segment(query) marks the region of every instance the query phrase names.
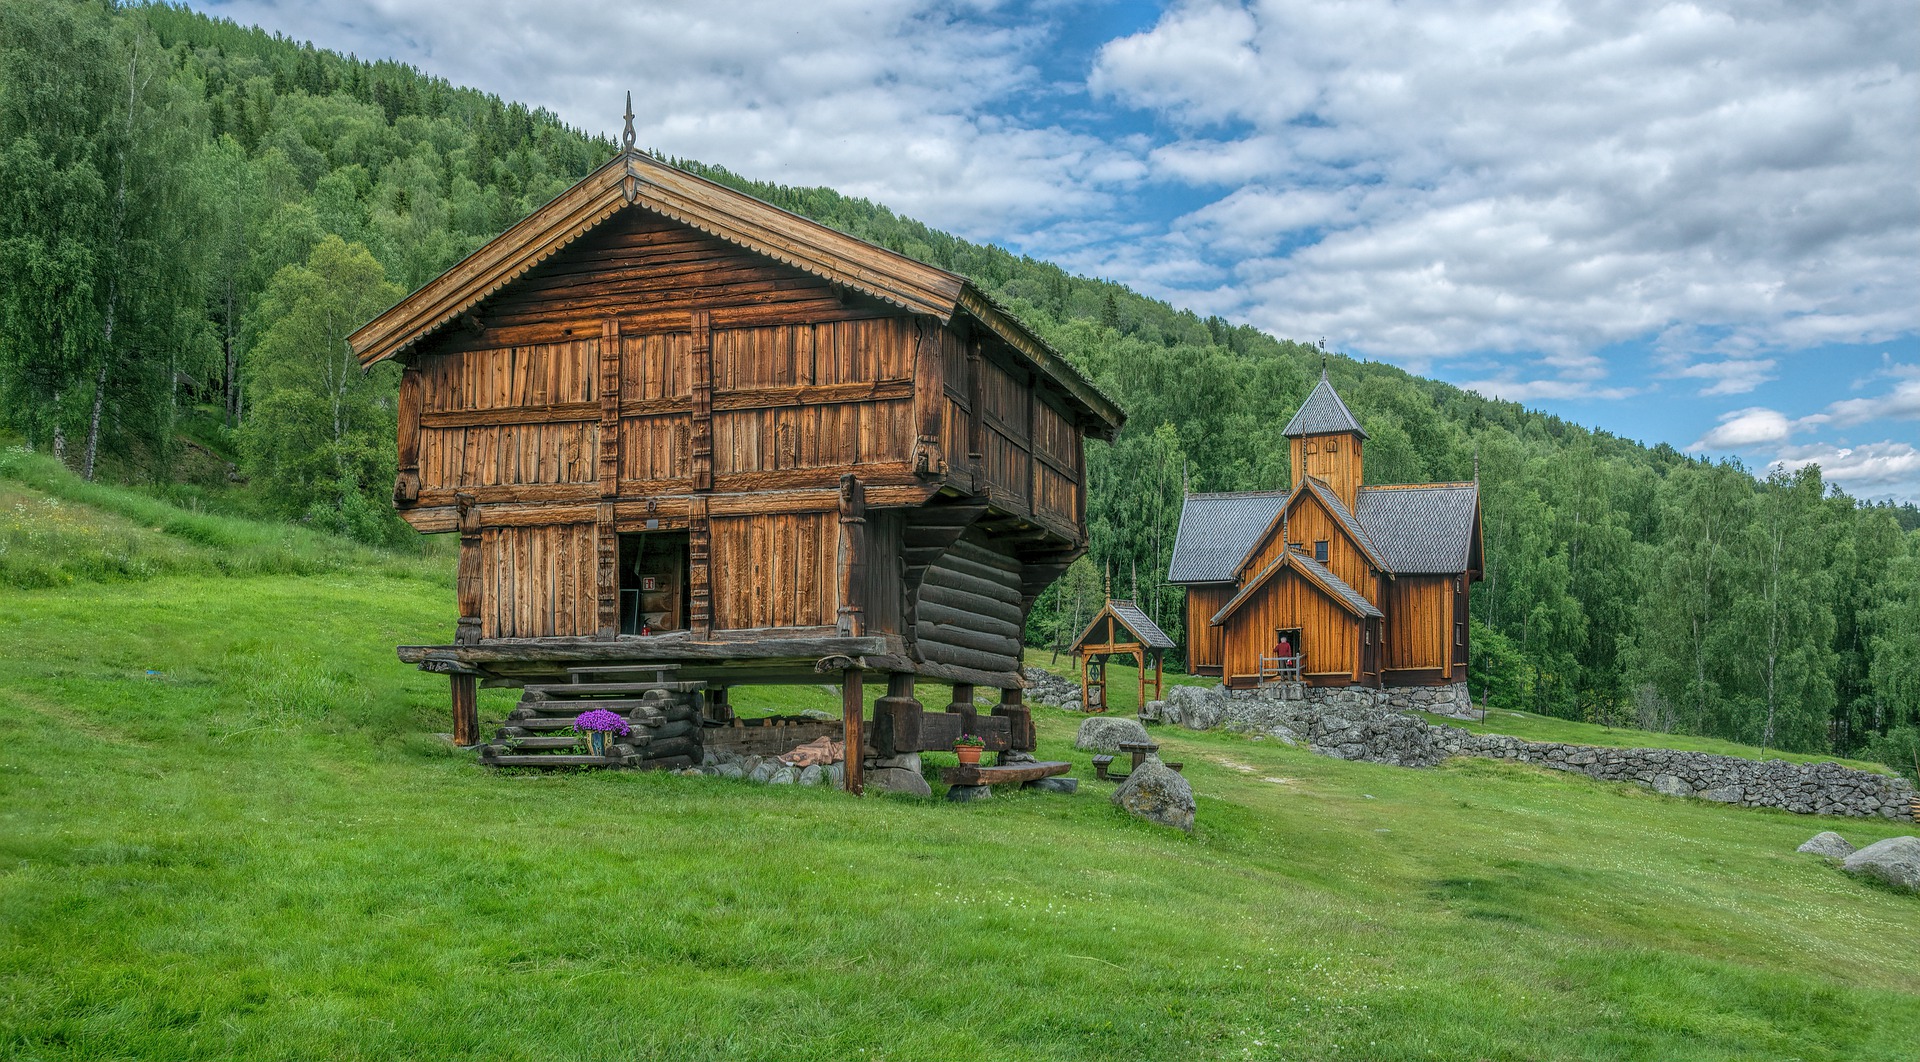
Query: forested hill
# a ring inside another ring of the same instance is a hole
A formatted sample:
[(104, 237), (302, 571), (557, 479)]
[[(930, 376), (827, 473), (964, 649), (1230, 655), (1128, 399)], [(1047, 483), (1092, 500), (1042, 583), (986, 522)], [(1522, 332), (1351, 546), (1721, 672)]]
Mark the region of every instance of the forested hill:
[[(216, 505), (253, 508), (379, 540), (411, 534), (391, 515), (394, 377), (389, 366), (362, 376), (345, 349), (346, 333), (558, 193), (611, 155), (615, 146), (537, 111), (387, 63), (356, 60), (169, 6), (116, 8), (99, 0), (0, 0), (0, 379), (7, 432), (75, 466)], [(1873, 755), (1910, 770), (1920, 724), (1920, 510), (1859, 504), (1826, 488), (1815, 469), (1758, 482), (1742, 467), (1707, 464), (1336, 353), (1327, 362), (1333, 381), (1368, 431), (1368, 481), (1463, 480), (1481, 471), (1488, 577), (1473, 595), (1475, 693), (1514, 707), (1704, 733), (1794, 749)], [(1323, 353), (990, 247), (973, 244), (832, 191), (762, 185), (693, 161), (678, 164), (850, 233), (973, 278), (1115, 395), (1132, 417), (1116, 445), (1090, 447), (1092, 554), (1036, 606), (1030, 640), (1050, 645), (1094, 606), (1102, 570), (1180, 637), (1180, 594), (1163, 582), (1183, 491), (1280, 488), (1289, 481), (1280, 430), (1319, 374)]]

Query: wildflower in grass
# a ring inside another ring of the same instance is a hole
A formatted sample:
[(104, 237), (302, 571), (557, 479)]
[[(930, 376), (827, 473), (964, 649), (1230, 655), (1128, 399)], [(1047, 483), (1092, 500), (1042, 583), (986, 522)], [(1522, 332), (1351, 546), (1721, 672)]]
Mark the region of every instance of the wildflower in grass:
[(631, 727), (626, 720), (612, 711), (604, 709), (593, 709), (578, 715), (574, 721), (574, 729), (581, 732), (609, 732), (624, 736), (631, 734)]

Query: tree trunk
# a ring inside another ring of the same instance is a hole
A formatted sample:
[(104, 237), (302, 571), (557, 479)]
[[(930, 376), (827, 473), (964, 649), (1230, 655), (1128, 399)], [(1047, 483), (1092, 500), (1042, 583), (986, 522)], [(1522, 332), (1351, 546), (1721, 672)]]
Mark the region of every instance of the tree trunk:
[[(110, 347), (108, 352), (103, 352), (94, 385), (94, 392), (84, 458), (83, 478), (88, 482), (94, 481), (106, 383), (109, 367)], [(106, 337), (110, 343), (112, 328), (111, 306), (105, 330)]]

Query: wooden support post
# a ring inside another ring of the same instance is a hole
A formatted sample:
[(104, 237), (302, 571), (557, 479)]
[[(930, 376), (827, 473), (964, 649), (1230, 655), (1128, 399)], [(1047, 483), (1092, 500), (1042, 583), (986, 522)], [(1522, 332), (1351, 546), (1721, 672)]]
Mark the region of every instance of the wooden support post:
[(422, 373), (416, 366), (408, 366), (403, 372), (397, 400), (398, 446), (398, 466), (393, 498), (396, 507), (406, 508), (417, 504), (420, 490), (420, 423), (423, 406)]
[(694, 636), (704, 638), (711, 634), (712, 575), (710, 529), (708, 513), (708, 495), (696, 494), (689, 499), (689, 624)]
[(479, 744), (479, 727), (477, 715), (477, 677), (470, 673), (450, 674), (453, 738), (455, 744), (464, 748)]
[[(952, 699), (945, 711), (961, 716), (961, 731), (964, 736), (978, 733), (977, 716), (977, 709), (974, 703), (974, 684), (956, 683), (952, 687)], [(906, 696), (912, 696), (910, 676)]]
[(597, 474), (601, 497), (611, 499), (619, 494), (619, 410), (622, 345), (619, 322), (609, 317), (603, 321), (600, 343), (597, 388), (600, 411), (597, 445)]
[(865, 634), (863, 589), (865, 585), (866, 554), (868, 549), (864, 489), (852, 473), (840, 477), (839, 521), (840, 525), (838, 568), (840, 602), (837, 615), (838, 635), (845, 637), (859, 637)]
[(712, 417), (713, 372), (710, 318), (707, 310), (694, 310), (691, 315), (691, 425), (690, 460), (694, 491), (711, 491), (713, 484)]
[(615, 529), (614, 502), (604, 500), (599, 506), (596, 526), (597, 568), (596, 588), (597, 602), (597, 640), (613, 640), (618, 635), (620, 618), (618, 557), (618, 536)]
[(1009, 751), (1031, 752), (1037, 747), (1037, 737), (1032, 721), (1031, 712), (1024, 704), (1022, 689), (1013, 688), (1001, 690), (1001, 703), (993, 709), (992, 715), (1007, 718), (1009, 722)]
[(941, 346), (945, 330), (936, 320), (926, 317), (916, 318), (914, 397), (917, 432), (913, 462), (915, 475), (931, 477), (945, 475), (948, 464), (942, 452), (942, 431), (945, 415), (944, 359)]
[(1132, 653), (1136, 663), (1137, 681), (1137, 709), (1144, 706), (1147, 700), (1145, 695), (1146, 681), (1146, 665), (1145, 654), (1142, 649), (1135, 649)]
[(864, 747), (862, 730), (864, 710), (864, 674), (859, 667), (851, 667), (842, 671), (843, 717), (845, 749), (844, 787), (846, 792), (861, 796), (864, 791)]
[(457, 644), (475, 644), (482, 638), (483, 578), (482, 541), (479, 524), (479, 511), (472, 494), (456, 493), (459, 516), (459, 550), (456, 585), (457, 617), (455, 640)]

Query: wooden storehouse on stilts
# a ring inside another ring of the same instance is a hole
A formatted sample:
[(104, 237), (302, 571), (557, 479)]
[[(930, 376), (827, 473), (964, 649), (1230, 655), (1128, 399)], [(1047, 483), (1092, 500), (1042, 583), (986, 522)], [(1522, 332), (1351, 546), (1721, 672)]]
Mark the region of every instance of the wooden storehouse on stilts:
[(1106, 661), (1115, 655), (1132, 657), (1137, 668), (1138, 704), (1147, 704), (1147, 675), (1151, 664), (1153, 700), (1161, 699), (1164, 686), (1164, 666), (1162, 652), (1175, 647), (1173, 640), (1133, 601), (1108, 598), (1102, 608), (1068, 650), (1079, 659), (1083, 704), (1088, 712), (1104, 712), (1108, 709)]
[[(1034, 597), (1086, 549), (1084, 438), (1112, 439), (1124, 413), (1052, 349), (962, 277), (878, 248), (627, 148), (571, 189), (360, 329), (350, 340), (363, 365), (400, 360), (398, 509), (419, 532), (459, 532), (457, 629), (445, 644), (400, 647), (401, 660), (451, 675), (455, 740), (476, 743), (475, 684), (528, 687), (529, 698), (592, 685), (612, 694), (698, 690), (709, 717), (725, 717), (726, 688), (746, 683), (842, 683), (848, 788), (860, 789), (862, 749), (893, 753), (949, 747), (962, 732), (981, 735), (991, 750), (1031, 749), (1033, 731), (1021, 699), (1021, 633)], [(953, 712), (925, 712), (912, 697), (916, 678), (952, 684)], [(862, 683), (871, 674), (888, 684), (873, 719), (863, 719)], [(991, 717), (973, 714), (976, 686), (1003, 691)]]

